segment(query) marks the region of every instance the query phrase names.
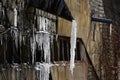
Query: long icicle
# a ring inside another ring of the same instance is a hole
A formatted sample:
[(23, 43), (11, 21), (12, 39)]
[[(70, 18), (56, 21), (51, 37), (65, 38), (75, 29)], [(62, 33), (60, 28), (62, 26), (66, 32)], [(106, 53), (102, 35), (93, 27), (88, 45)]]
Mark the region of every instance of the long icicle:
[(35, 58), (34, 60), (35, 56), (36, 44), (35, 40), (35, 36), (34, 36), (30, 38), (31, 49), (32, 55), (32, 64), (34, 64)]
[(75, 60), (75, 51), (76, 45), (77, 31), (77, 24), (75, 20), (73, 20), (72, 23), (71, 33), (70, 44), (71, 48), (70, 46), (70, 69), (72, 74), (73, 74), (73, 70), (75, 66), (74, 62)]
[(18, 37), (19, 35), (17, 27), (17, 17), (18, 13), (16, 8), (14, 8), (14, 22), (13, 33), (13, 37), (14, 35), (16, 49), (18, 49)]
[(45, 62), (50, 63), (50, 37), (49, 36), (51, 35), (47, 34), (44, 34), (44, 39), (43, 37), (44, 41), (43, 46), (44, 54), (44, 58)]
[(33, 33), (31, 38), (30, 39), (30, 43), (32, 55), (32, 64), (34, 64), (35, 60), (35, 54), (36, 46), (36, 42), (35, 38), (36, 38), (34, 30), (35, 31), (34, 26), (33, 25)]

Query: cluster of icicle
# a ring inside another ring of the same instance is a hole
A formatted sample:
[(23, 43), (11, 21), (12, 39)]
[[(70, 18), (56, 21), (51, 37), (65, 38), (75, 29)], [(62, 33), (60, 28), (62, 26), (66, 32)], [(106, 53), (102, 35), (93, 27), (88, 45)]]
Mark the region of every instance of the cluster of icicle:
[[(35, 68), (37, 72), (37, 77), (38, 79), (36, 80), (49, 80), (50, 66), (51, 68), (50, 59), (50, 42), (52, 42), (51, 40), (52, 36), (50, 33), (49, 35), (48, 26), (50, 22), (47, 18), (41, 17), (40, 18), (40, 22), (39, 29), (41, 30), (37, 31), (36, 30), (34, 26), (33, 29), (33, 34), (31, 38), (30, 39), (30, 43), (32, 55), (32, 62), (34, 65), (35, 59), (35, 55), (36, 51), (35, 53), (37, 47), (40, 49), (38, 50), (43, 50), (44, 52), (44, 58), (45, 62), (44, 63), (40, 63), (35, 65)], [(17, 49), (18, 47), (18, 41), (22, 42), (20, 41), (24, 40), (24, 37), (22, 37), (22, 32), (19, 31), (17, 27), (17, 15), (18, 17), (17, 13), (17, 9), (15, 7), (14, 10), (14, 26), (12, 26), (10, 30), (11, 32), (11, 34), (15, 42), (15, 45)]]
[(37, 63), (35, 67), (36, 71), (37, 71), (36, 76), (37, 80), (49, 80), (49, 77), (51, 64), (47, 63)]
[(44, 52), (44, 58), (45, 62), (50, 63), (50, 45), (51, 39), (50, 39), (52, 35), (48, 32), (48, 19), (43, 17), (40, 17), (40, 23), (39, 28), (40, 30), (35, 32), (34, 33), (35, 29), (33, 29), (33, 35), (30, 41), (31, 43), (31, 47), (32, 57), (32, 61), (34, 64), (34, 57), (36, 48), (38, 45), (39, 50), (43, 50)]
[(70, 46), (70, 69), (72, 74), (73, 74), (73, 70), (75, 66), (74, 62), (75, 60), (75, 53), (76, 45), (77, 31), (77, 24), (75, 20), (73, 20), (72, 23), (71, 33), (70, 44), (71, 48)]
[[(48, 19), (44, 17), (40, 17), (40, 22), (39, 29), (41, 30), (37, 31), (33, 28), (33, 34), (30, 40), (31, 49), (32, 55), (32, 63), (36, 62), (34, 61), (35, 59), (34, 60), (35, 56), (35, 52), (38, 45), (39, 50), (43, 50), (44, 52), (44, 58), (45, 62), (43, 63), (37, 64), (35, 68), (36, 68), (36, 70), (40, 73), (36, 76), (40, 78), (37, 80), (49, 80), (50, 66), (51, 68), (50, 59), (50, 43), (52, 39), (50, 38), (52, 38), (48, 30), (49, 21)], [(77, 30), (77, 24), (75, 20), (73, 20), (72, 23), (71, 35), (70, 44), (71, 44), (70, 51), (70, 56), (71, 54), (70, 61), (70, 69), (72, 74), (73, 74), (73, 70), (75, 66), (74, 64), (75, 58), (75, 50), (76, 46)], [(15, 26), (11, 27), (11, 35), (12, 33), (15, 40), (15, 44), (17, 48), (18, 46), (18, 32), (19, 34), (17, 27), (16, 29), (17, 25), (17, 11), (15, 7), (14, 12), (14, 25)]]
[(50, 48), (51, 36), (53, 36), (49, 33), (48, 29), (48, 25), (49, 21), (48, 19), (44, 17), (40, 17), (40, 20), (39, 31), (34, 32), (36, 30), (33, 29), (33, 37), (31, 39), (31, 45), (32, 57), (32, 61), (34, 64), (34, 59), (36, 47), (40, 48), (39, 49), (39, 50), (43, 50), (44, 52), (44, 63), (42, 63), (36, 64), (35, 68), (37, 72), (37, 80), (49, 80), (50, 66), (51, 68), (50, 59)]
[(39, 49), (44, 51), (44, 58), (45, 62), (48, 62), (49, 64), (50, 60), (50, 35), (48, 31), (48, 21), (50, 21), (46, 18), (42, 17), (40, 17), (40, 23), (39, 27), (40, 31), (37, 32), (36, 37), (36, 41), (38, 45)]

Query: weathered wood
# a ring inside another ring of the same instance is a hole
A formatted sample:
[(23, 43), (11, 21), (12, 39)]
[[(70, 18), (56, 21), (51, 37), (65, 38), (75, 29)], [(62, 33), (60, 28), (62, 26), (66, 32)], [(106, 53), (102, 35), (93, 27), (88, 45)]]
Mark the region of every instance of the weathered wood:
[[(90, 6), (89, 8), (90, 4), (89, 6), (89, 0), (74, 0), (76, 1), (72, 0), (65, 0), (74, 18), (77, 22), (77, 26), (78, 24), (77, 29), (77, 36), (80, 38), (82, 38), (86, 45), (87, 38), (89, 33), (90, 27)], [(64, 36), (70, 36), (71, 30), (71, 25), (72, 23), (68, 21), (61, 18), (59, 18), (58, 21), (58, 34)]]
[(51, 70), (52, 78), (54, 80), (58, 80), (58, 67), (57, 66), (53, 66), (52, 68), (51, 66)]
[(87, 70), (88, 72), (88, 67), (87, 62), (79, 62), (81, 63), (76, 63), (75, 66), (73, 76), (70, 71), (69, 64), (57, 66), (53, 66), (51, 70), (53, 80), (87, 80), (87, 72), (88, 74)]

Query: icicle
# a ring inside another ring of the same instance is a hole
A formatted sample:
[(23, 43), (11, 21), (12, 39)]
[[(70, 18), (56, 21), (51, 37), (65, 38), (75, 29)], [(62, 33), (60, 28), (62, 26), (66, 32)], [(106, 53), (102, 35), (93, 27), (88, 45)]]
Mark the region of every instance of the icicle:
[(31, 39), (30, 37), (31, 50), (32, 54), (32, 65), (34, 62), (34, 57), (36, 48), (36, 44), (35, 37), (34, 35)]
[(20, 30), (19, 35), (19, 42), (21, 48), (22, 42), (22, 32)]
[(52, 65), (48, 63), (37, 63), (35, 67), (35, 68), (37, 72), (37, 80), (49, 80), (50, 68)]
[(17, 27), (17, 10), (18, 9), (14, 8), (14, 26), (11, 27), (11, 34), (15, 42), (16, 49), (18, 50), (18, 35), (19, 35)]
[(38, 45), (39, 50), (40, 50), (44, 49), (42, 48), (43, 42), (43, 34), (41, 33), (37, 33), (36, 36), (36, 42)]
[(18, 9), (14, 8), (14, 26), (17, 26), (17, 10)]
[(40, 15), (39, 20), (40, 23), (39, 24), (39, 29), (42, 30), (42, 17)]
[(18, 29), (15, 27), (11, 27), (11, 33), (12, 37), (15, 42), (15, 46), (17, 50), (18, 48), (18, 35), (19, 37)]
[(18, 29), (16, 27), (14, 30), (14, 34), (13, 32), (15, 41), (16, 49), (18, 49), (18, 35), (19, 37)]
[(45, 19), (45, 30), (49, 32), (48, 29), (49, 20), (46, 18)]
[(73, 70), (75, 65), (74, 66), (75, 53), (76, 44), (77, 32), (77, 24), (75, 20), (72, 21), (71, 35), (70, 44), (71, 45), (70, 52), (70, 56), (71, 54), (70, 59), (70, 69), (72, 74), (73, 74)]
[(42, 17), (42, 22), (41, 20), (42, 24), (41, 22), (42, 25), (41, 26), (44, 32), (45, 30), (45, 19), (46, 18)]
[(36, 33), (36, 42), (38, 45), (39, 50), (42, 50), (43, 40), (43, 33), (40, 32), (43, 30), (43, 24), (45, 24), (43, 21), (43, 17), (40, 16), (39, 19), (40, 17), (39, 21), (40, 19), (39, 29), (41, 29), (37, 32)]
[(50, 61), (50, 38), (51, 38), (49, 33), (48, 30), (48, 26), (49, 20), (47, 18), (41, 17), (39, 18), (41, 18), (40, 21), (41, 24), (39, 26), (40, 31), (36, 32), (36, 43), (38, 44), (38, 48), (41, 50), (44, 50), (44, 58), (45, 62), (49, 63)]
[(112, 34), (112, 24), (110, 24), (110, 37)]
[(44, 36), (43, 40), (44, 38), (43, 42), (44, 40), (43, 44), (44, 54), (44, 58), (45, 62), (51, 63), (50, 62), (50, 39), (49, 34), (44, 34)]
[(22, 39), (24, 46), (26, 43), (26, 37), (24, 36), (23, 35)]

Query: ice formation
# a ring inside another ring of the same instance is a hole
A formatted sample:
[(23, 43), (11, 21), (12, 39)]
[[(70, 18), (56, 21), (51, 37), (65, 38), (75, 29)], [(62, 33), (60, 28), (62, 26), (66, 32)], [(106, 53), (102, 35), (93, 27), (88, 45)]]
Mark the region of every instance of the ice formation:
[(110, 24), (110, 37), (112, 34), (112, 24)]
[(50, 60), (50, 34), (48, 30), (48, 26), (49, 20), (47, 18), (41, 17), (40, 18), (40, 23), (39, 28), (40, 30), (36, 32), (36, 42), (38, 45), (38, 47), (39, 49), (44, 51), (44, 58), (45, 62), (48, 62), (49, 64)]
[(38, 45), (38, 47), (39, 49), (44, 51), (44, 58), (45, 62), (50, 62), (50, 35), (48, 33), (44, 33), (43, 31), (43, 33), (41, 32), (37, 34), (36, 35), (36, 42)]
[(40, 23), (39, 28), (40, 30), (36, 32), (35, 39), (38, 46), (39, 50), (43, 50), (44, 52), (44, 61), (45, 59), (44, 63), (37, 63), (35, 67), (35, 68), (37, 72), (37, 80), (49, 80), (50, 66), (51, 68), (50, 59), (50, 45), (51, 41), (49, 40), (51, 40), (51, 36), (48, 30), (48, 26), (49, 20), (47, 18), (41, 17), (40, 18)]
[(39, 33), (37, 33), (35, 37), (36, 37), (36, 42), (38, 46), (38, 49), (40, 50), (44, 49), (42, 48), (43, 42), (43, 34)]
[(35, 67), (37, 76), (37, 80), (49, 80), (50, 67), (53, 66), (51, 64), (47, 63), (37, 63)]
[(70, 46), (70, 69), (72, 74), (73, 74), (73, 70), (75, 65), (74, 66), (75, 54), (76, 43), (77, 33), (77, 24), (75, 20), (73, 20), (72, 23), (71, 33), (70, 44), (71, 48)]
[(21, 48), (22, 42), (22, 32), (20, 30), (19, 35), (19, 44)]
[(18, 35), (19, 37), (18, 29), (16, 28), (14, 28), (13, 33), (14, 36), (16, 49), (18, 49)]
[(50, 39), (49, 34), (44, 34), (43, 40), (44, 40), (43, 46), (44, 52), (44, 56), (45, 62), (50, 63)]
[(34, 62), (35, 55), (36, 45), (35, 36), (34, 36), (30, 38), (30, 43), (32, 55), (32, 65)]
[(18, 48), (18, 37), (19, 35), (17, 27), (17, 10), (18, 9), (14, 8), (14, 26), (11, 27), (11, 35), (12, 35), (14, 42), (15, 40), (15, 46), (17, 50)]
[(14, 26), (17, 26), (17, 10), (18, 9), (14, 8)]

